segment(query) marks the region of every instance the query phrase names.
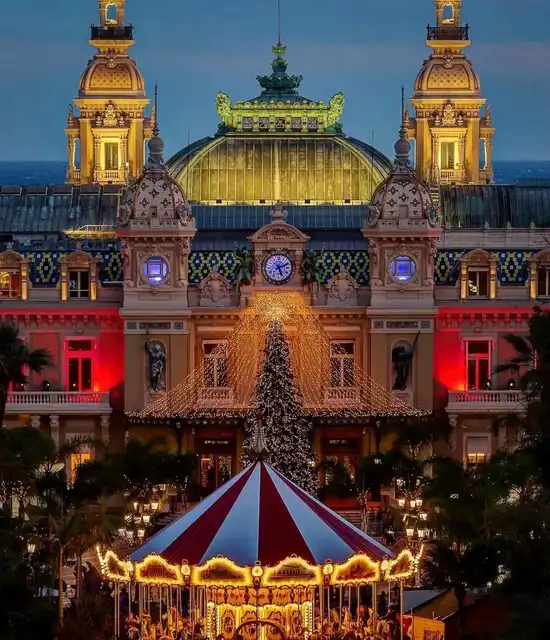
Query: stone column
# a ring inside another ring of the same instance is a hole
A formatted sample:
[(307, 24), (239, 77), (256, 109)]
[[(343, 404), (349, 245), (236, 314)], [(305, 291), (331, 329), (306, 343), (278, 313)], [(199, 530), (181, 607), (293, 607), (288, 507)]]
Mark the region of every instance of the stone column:
[(459, 175), (457, 177), (462, 181), (464, 180), (465, 168), (465, 157), (466, 139), (466, 135), (460, 135), (458, 139), (458, 163), (457, 170)]
[(430, 178), (432, 182), (439, 182), (439, 140), (437, 135), (432, 130), (432, 141), (431, 176)]
[(110, 414), (105, 414), (100, 416), (101, 422), (101, 438), (105, 445), (108, 446), (110, 442)]
[(58, 449), (60, 445), (60, 431), (59, 415), (51, 415), (50, 418), (51, 436), (55, 443)]
[(127, 169), (126, 167), (128, 159), (128, 135), (126, 134), (122, 136), (121, 143), (121, 162), (120, 164), (121, 170), (126, 177)]
[(68, 144), (67, 150), (68, 154), (68, 161), (69, 177), (73, 177), (72, 176), (75, 166), (75, 156), (74, 158), (75, 150), (75, 140), (73, 136), (69, 135), (67, 140)]
[(492, 175), (492, 153), (493, 139), (493, 135), (494, 134), (490, 133), (486, 135), (485, 142), (485, 168), (488, 173)]
[(41, 428), (40, 427), (41, 421), (41, 416), (39, 415), (32, 415), (31, 418), (31, 424), (32, 428), (37, 429)]
[(93, 158), (94, 170), (94, 181), (97, 182), (99, 181), (99, 173), (101, 169), (101, 142), (98, 137), (94, 136), (94, 154)]

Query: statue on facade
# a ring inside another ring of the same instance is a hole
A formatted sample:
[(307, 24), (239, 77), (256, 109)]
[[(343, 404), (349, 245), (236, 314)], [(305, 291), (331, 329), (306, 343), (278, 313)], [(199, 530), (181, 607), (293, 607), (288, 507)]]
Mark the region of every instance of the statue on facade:
[(148, 357), (148, 374), (149, 372), (148, 387), (151, 392), (157, 392), (164, 391), (166, 388), (165, 374), (166, 356), (165, 347), (161, 342), (148, 340), (146, 344), (146, 348)]
[(377, 223), (380, 217), (380, 210), (378, 206), (372, 205), (368, 205), (367, 208), (365, 218), (365, 223), (367, 227), (374, 227)]
[(415, 348), (420, 334), (420, 331), (417, 335), (413, 345), (397, 345), (392, 350), (392, 360), (394, 375), (394, 381), (392, 387), (393, 391), (406, 391), (408, 388)]

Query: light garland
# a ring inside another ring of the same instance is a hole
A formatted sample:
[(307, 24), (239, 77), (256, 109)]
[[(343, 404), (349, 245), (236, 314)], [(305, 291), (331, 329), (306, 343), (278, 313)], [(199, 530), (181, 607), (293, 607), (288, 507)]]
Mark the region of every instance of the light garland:
[(384, 580), (389, 581), (395, 581), (409, 578), (414, 575), (415, 569), (415, 558), (411, 551), (405, 548), (394, 560), (388, 561), (388, 566), (384, 575)]
[(141, 583), (167, 586), (176, 585), (184, 585), (184, 579), (180, 567), (176, 565), (171, 565), (161, 556), (155, 554), (151, 554), (144, 559), (141, 563), (136, 563), (134, 567), (136, 581)]
[(349, 560), (342, 564), (335, 565), (334, 570), (331, 575), (331, 584), (342, 586), (358, 586), (380, 581), (381, 570), (379, 562), (373, 561), (370, 557), (363, 554), (359, 554), (350, 558)]
[[(259, 368), (270, 322), (279, 321), (291, 346), (293, 373), (304, 399), (304, 405), (311, 414), (330, 417), (335, 414), (352, 417), (401, 416), (421, 416), (427, 413), (409, 406), (365, 373), (354, 360), (352, 387), (338, 387), (328, 404), (325, 400), (325, 390), (330, 387), (330, 368), (331, 344), (334, 353), (335, 346), (326, 330), (302, 295), (297, 293), (266, 292), (257, 294), (251, 307), (246, 310), (221, 344), (178, 385), (140, 412), (128, 415), (135, 419), (152, 420), (173, 417), (218, 417), (221, 413), (246, 414), (252, 403), (256, 374)], [(214, 382), (217, 386), (206, 386)]]
[(121, 561), (118, 557), (112, 550), (109, 550), (103, 555), (99, 546), (97, 546), (96, 550), (98, 557), (102, 574), (109, 580), (115, 582), (127, 582), (131, 580), (131, 576), (133, 569), (132, 563), (129, 561)]
[(241, 567), (229, 559), (224, 557), (219, 556), (208, 560), (204, 565), (198, 566), (193, 566), (191, 570), (191, 581), (193, 585), (225, 587), (226, 586), (232, 586), (253, 587), (253, 581), (250, 567)]
[(295, 586), (315, 586), (322, 583), (322, 567), (313, 565), (298, 557), (293, 556), (285, 559), (273, 567), (265, 567), (264, 570), (263, 584), (268, 587)]

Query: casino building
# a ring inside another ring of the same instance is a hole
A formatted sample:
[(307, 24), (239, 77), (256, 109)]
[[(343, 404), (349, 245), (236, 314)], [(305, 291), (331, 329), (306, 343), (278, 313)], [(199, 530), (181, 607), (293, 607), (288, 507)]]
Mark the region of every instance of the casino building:
[[(273, 49), (272, 73), (259, 78), (259, 96), (234, 103), (222, 92), (214, 100), (220, 121), (217, 132), (182, 149), (165, 163), (156, 116), (136, 62), (129, 55), (134, 29), (124, 21), (125, 0), (99, 0), (100, 24), (92, 26), (90, 43), (97, 51), (83, 72), (67, 124), (68, 173), (66, 185), (0, 187), (0, 319), (16, 322), (30, 346), (49, 348), (55, 364), (41, 376), (32, 376), (27, 388), (10, 391), (7, 407), (7, 424), (29, 424), (51, 433), (60, 444), (76, 435), (94, 435), (120, 449), (127, 434), (144, 438), (162, 434), (182, 451), (197, 453), (201, 479), (209, 473), (217, 484), (238, 470), (243, 437), (242, 422), (231, 420), (162, 420), (162, 408), (171, 417), (192, 404), (206, 410), (247, 408), (239, 362), (230, 353), (231, 332), (262, 296), (282, 292), (302, 298), (328, 340), (327, 375), (299, 374), (316, 392), (305, 400), (322, 415), (326, 408), (354, 409), (383, 396), (388, 406), (447, 411), (455, 430), (449, 451), (469, 464), (483, 459), (510, 440), (512, 433), (491, 431), (495, 415), (522, 410), (513, 379), (492, 373), (510, 354), (503, 334), (525, 331), (533, 305), (545, 305), (550, 298), (550, 187), (534, 184), (494, 185), (491, 161), (494, 131), (491, 114), (472, 62), (464, 54), (470, 30), (462, 21), (462, 0), (435, 0), (436, 22), (426, 30), (430, 56), (421, 64), (410, 102), (396, 128), (395, 158), (390, 159), (364, 142), (346, 135), (340, 122), (345, 97), (338, 93), (325, 102), (301, 96), (301, 77), (287, 73), (286, 48), (279, 42)], [(315, 423), (314, 444), (319, 456), (337, 459), (351, 468), (380, 445), (373, 422), (333, 417)], [(394, 353), (400, 347), (412, 356), (410, 369), (398, 381)], [(381, 392), (365, 397), (366, 382)], [(95, 455), (91, 450), (69, 464)], [(253, 360), (247, 378), (254, 378)]]

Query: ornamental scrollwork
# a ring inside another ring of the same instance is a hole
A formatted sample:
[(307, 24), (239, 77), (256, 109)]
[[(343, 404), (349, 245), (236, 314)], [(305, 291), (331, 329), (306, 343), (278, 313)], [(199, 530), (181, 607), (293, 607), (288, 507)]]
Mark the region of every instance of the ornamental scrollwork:
[(327, 111), (326, 120), (326, 125), (331, 126), (337, 123), (343, 113), (345, 102), (345, 98), (343, 93), (339, 92), (332, 97), (329, 102), (329, 107)]
[(227, 126), (231, 127), (235, 127), (235, 119), (232, 108), (230, 99), (228, 95), (222, 92), (218, 92), (216, 99), (216, 108), (218, 113), (222, 120)]

